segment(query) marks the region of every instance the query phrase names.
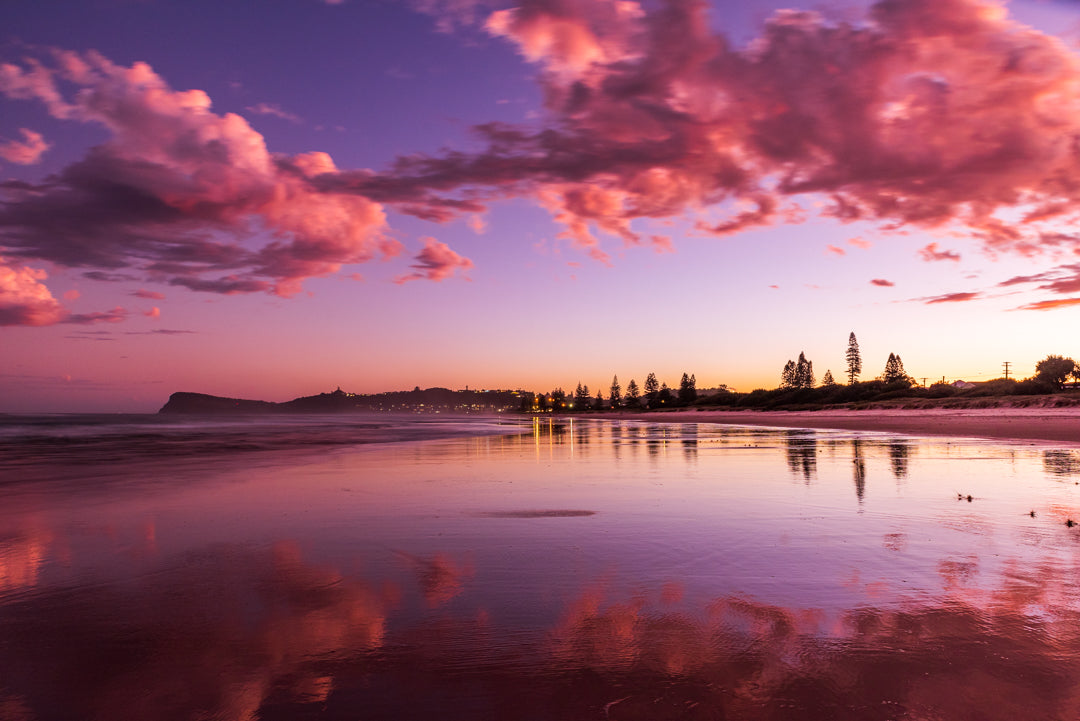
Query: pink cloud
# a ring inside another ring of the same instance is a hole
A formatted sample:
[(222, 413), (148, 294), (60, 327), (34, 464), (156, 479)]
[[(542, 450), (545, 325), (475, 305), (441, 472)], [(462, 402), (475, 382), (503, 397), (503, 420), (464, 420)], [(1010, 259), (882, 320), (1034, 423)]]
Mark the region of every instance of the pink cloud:
[(43, 137), (40, 133), (21, 127), (19, 131), (23, 137), (22, 141), (12, 139), (4, 142), (0, 142), (0, 157), (10, 162), (25, 165), (32, 165), (38, 163), (42, 155), (52, 147)]
[[(175, 91), (144, 62), (122, 67), (95, 53), (57, 52), (55, 69), (30, 60), (25, 70), (12, 65), (0, 66), (0, 92), (10, 97), (41, 99), (54, 116), (104, 126), (112, 138), (44, 184), (5, 183), (6, 204), (0, 212), (0, 245), (24, 257), (34, 257), (69, 266), (136, 270), (173, 284), (213, 292), (272, 292), (283, 296), (298, 293), (305, 279), (333, 274), (345, 265), (398, 254), (401, 243), (386, 235), (385, 212), (380, 204), (356, 195), (330, 195), (311, 188), (310, 178), (337, 170), (324, 152), (275, 157), (267, 151), (264, 140), (240, 115), (212, 113), (209, 98), (202, 90)], [(58, 93), (58, 78), (80, 88), (69, 102)], [(262, 245), (235, 243), (235, 237), (265, 237)]]
[(299, 116), (284, 110), (275, 104), (262, 102), (255, 105), (246, 107), (245, 109), (255, 114), (271, 116), (286, 120), (293, 123), (300, 124), (304, 122)]
[(954, 292), (938, 296), (920, 299), (926, 304), (935, 304), (957, 302), (964, 302), (974, 300), (981, 296), (979, 292)]
[[(1001, 6), (980, 0), (881, 0), (856, 22), (831, 21), (814, 12), (777, 11), (755, 41), (739, 48), (712, 31), (705, 3), (602, 3), (589, 0), (526, 0), (513, 10), (497, 9), (487, 17), (486, 31), (513, 43), (527, 60), (536, 63), (550, 121), (538, 131), (492, 123), (475, 128), (487, 150), (402, 158), (385, 173), (344, 173), (320, 180), (324, 189), (360, 193), (389, 204), (412, 200), (411, 212), (456, 213), (452, 204), (514, 195), (540, 198), (584, 253), (607, 259), (591, 227), (625, 238), (636, 236), (632, 220), (673, 217), (717, 207), (735, 208), (728, 220), (696, 223), (699, 230), (724, 235), (801, 218), (782, 209), (784, 199), (808, 193), (832, 199), (822, 214), (845, 221), (875, 221), (890, 229), (960, 227), (993, 252), (1035, 254), (1047, 247), (1037, 223), (1071, 218), (1080, 196), (1080, 165), (1063, 139), (1080, 132), (1080, 119), (1069, 109), (1080, 75), (1078, 57), (1056, 38), (1012, 21)], [(595, 212), (578, 213), (569, 203), (550, 201), (570, 184), (597, 189), (611, 201), (601, 211), (612, 223), (605, 229)], [(1024, 221), (1005, 222), (995, 212), (1022, 210)], [(955, 253), (930, 248), (927, 257), (952, 261)], [(468, 1), (469, 13), (493, 5)]]
[(139, 289), (131, 293), (134, 297), (143, 299), (162, 300), (166, 297), (163, 293), (143, 289)]
[(676, 251), (674, 245), (670, 236), (658, 235), (650, 235), (650, 241), (655, 252), (659, 254), (670, 253), (675, 253)]
[(459, 255), (445, 244), (430, 237), (421, 238), (425, 246), (415, 257), (416, 262), (409, 267), (416, 268), (416, 272), (397, 277), (394, 282), (400, 284), (413, 280), (425, 279), (435, 281), (441, 281), (452, 276), (458, 270), (465, 270), (473, 267), (472, 261)]
[(868, 249), (872, 247), (873, 243), (864, 239), (860, 237), (855, 237), (848, 240), (848, 243), (853, 246), (862, 249)]
[(830, 244), (826, 246), (826, 254), (834, 254), (840, 256), (846, 255), (846, 252), (843, 248)]
[(951, 261), (958, 262), (961, 258), (960, 254), (954, 251), (948, 250), (938, 250), (938, 243), (933, 242), (919, 250), (919, 255), (921, 259), (928, 262), (943, 261)]
[(880, 287), (894, 287), (895, 283), (891, 281), (884, 279), (872, 279), (870, 282), (872, 285)]
[(41, 281), (47, 279), (47, 273), (43, 270), (24, 266), (20, 267), (9, 264), (0, 257), (0, 326), (42, 326), (55, 324), (65, 317), (66, 311)]
[(65, 292), (64, 292), (62, 296), (64, 299), (69, 301), (78, 299), (81, 295), (80, 291), (76, 289), (71, 289)]
[(149, 310), (144, 312), (143, 314), (148, 317), (155, 319), (160, 318), (161, 312), (159, 308), (155, 306)]

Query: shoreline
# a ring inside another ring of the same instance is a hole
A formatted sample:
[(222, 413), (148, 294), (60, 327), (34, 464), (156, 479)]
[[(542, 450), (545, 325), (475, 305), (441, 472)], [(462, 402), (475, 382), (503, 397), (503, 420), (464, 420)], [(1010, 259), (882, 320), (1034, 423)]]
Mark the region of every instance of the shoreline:
[(916, 436), (945, 436), (959, 438), (979, 438), (1015, 441), (1033, 441), (1080, 446), (1080, 408), (1026, 408), (1000, 407), (972, 409), (889, 409), (790, 411), (741, 411), (678, 409), (645, 412), (639, 411), (615, 411), (582, 414), (578, 417), (666, 422), (699, 422), (749, 426), (885, 432)]

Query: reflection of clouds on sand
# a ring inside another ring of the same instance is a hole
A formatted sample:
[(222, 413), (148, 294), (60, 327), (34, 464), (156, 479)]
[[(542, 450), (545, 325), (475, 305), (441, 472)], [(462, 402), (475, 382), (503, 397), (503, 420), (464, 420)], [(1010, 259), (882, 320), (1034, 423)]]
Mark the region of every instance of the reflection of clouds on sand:
[(31, 529), (14, 537), (0, 538), (0, 593), (36, 586), (40, 575), (46, 561), (53, 538), (51, 532), (35, 529)]
[(464, 581), (475, 573), (471, 563), (459, 564), (445, 554), (437, 553), (429, 559), (416, 556), (397, 550), (397, 555), (409, 563), (417, 575), (422, 594), (429, 608), (435, 608), (444, 604), (461, 594), (464, 588)]
[(306, 564), (292, 544), (279, 544), (269, 553), (231, 547), (213, 549), (188, 557), (183, 565), (136, 580), (133, 585), (84, 587), (74, 592), (62, 589), (7, 607), (0, 633), (8, 642), (0, 648), (0, 664), (8, 676), (0, 684), (19, 689), (30, 702), (51, 699), (47, 707), (65, 709), (68, 718), (115, 718), (138, 719), (191, 718), (254, 719), (269, 693), (300, 701), (325, 700), (334, 683), (318, 664), (379, 649), (385, 636), (384, 597), (362, 584), (346, 580), (332, 570)]

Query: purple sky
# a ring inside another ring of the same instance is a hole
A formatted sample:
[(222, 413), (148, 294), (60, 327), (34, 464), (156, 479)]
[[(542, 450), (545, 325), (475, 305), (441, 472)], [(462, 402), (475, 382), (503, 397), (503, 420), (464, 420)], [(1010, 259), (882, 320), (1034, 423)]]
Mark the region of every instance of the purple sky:
[(0, 66), (0, 411), (156, 410), (175, 389), (277, 400), (343, 387), (361, 393), (421, 386), (607, 389), (613, 375), (640, 383), (650, 371), (674, 386), (683, 371), (695, 373), (700, 386), (775, 387), (785, 361), (805, 351), (818, 373), (841, 376), (848, 332), (860, 338), (866, 378), (876, 376), (894, 351), (914, 377), (981, 380), (998, 377), (1004, 360), (1022, 377), (1047, 353), (1080, 355), (1069, 333), (1080, 313), (1080, 239), (1074, 231), (1080, 184), (1080, 64), (1076, 3), (901, 0), (798, 7), (762, 3), (446, 0), (293, 0), (259, 4), (106, 0), (44, 3), (14, 0), (4, 6)]

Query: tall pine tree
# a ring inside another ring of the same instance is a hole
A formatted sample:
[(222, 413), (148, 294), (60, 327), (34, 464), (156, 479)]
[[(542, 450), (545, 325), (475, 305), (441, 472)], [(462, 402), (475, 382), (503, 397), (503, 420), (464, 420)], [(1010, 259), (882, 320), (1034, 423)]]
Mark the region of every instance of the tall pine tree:
[(628, 406), (635, 408), (640, 404), (640, 392), (635, 380), (631, 379), (626, 390), (626, 402)]
[(651, 405), (653, 401), (654, 401), (659, 390), (660, 385), (656, 377), (655, 373), (650, 372), (644, 384), (644, 395), (647, 402)]
[(611, 408), (614, 409), (618, 408), (621, 404), (621, 387), (618, 381), (617, 375), (614, 375), (610, 390), (610, 400)]
[(862, 369), (862, 363), (858, 344), (854, 332), (850, 332), (849, 339), (846, 355), (847, 368), (849, 384), (854, 384)]

